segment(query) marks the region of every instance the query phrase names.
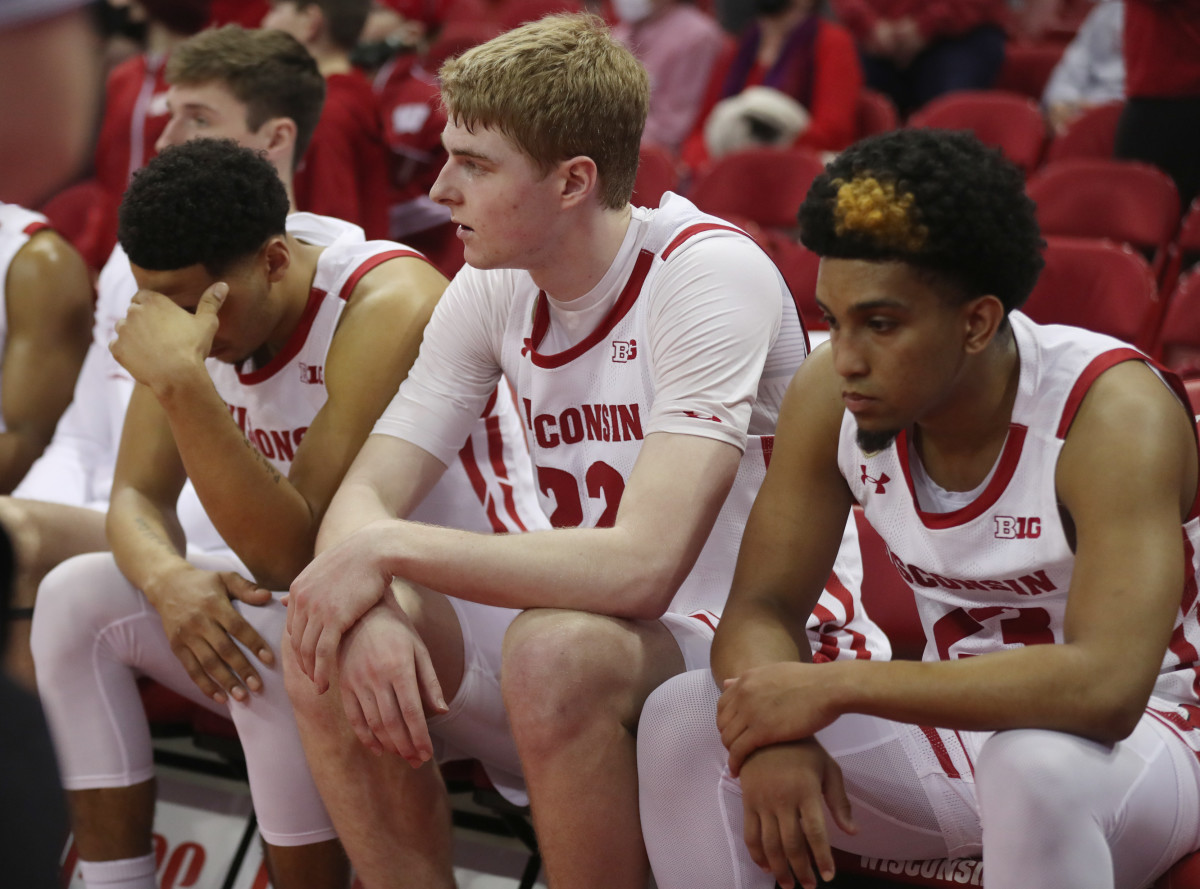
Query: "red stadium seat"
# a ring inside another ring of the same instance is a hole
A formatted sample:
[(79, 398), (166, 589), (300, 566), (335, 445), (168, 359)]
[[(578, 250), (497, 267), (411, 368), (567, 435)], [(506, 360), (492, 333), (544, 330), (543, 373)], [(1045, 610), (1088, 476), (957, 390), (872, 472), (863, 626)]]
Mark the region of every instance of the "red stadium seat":
[(1109, 241), (1048, 236), (1045, 254), (1045, 267), (1031, 295), (1022, 310), (1036, 321), (1043, 323), (1070, 324), (1113, 336), (1136, 345), (1146, 345), (1153, 337), (1153, 325), (1159, 306), (1156, 283), (1146, 260), (1131, 248)]
[(1047, 135), (1046, 126), (1038, 104), (1027, 96), (996, 90), (952, 92), (933, 100), (909, 117), (908, 126), (969, 130), (986, 144), (1000, 148), (1006, 157), (1028, 174), (1038, 166), (1042, 156)]
[(1005, 58), (994, 85), (995, 89), (1019, 94), (1040, 101), (1049, 80), (1065, 49), (1061, 42), (1054, 41), (1034, 42), (1009, 42), (1005, 49)]
[(1086, 157), (1108, 159), (1113, 157), (1117, 124), (1124, 107), (1124, 102), (1110, 102), (1090, 108), (1069, 124), (1064, 132), (1052, 138), (1046, 149), (1045, 164), (1069, 158)]
[(783, 235), (759, 241), (781, 272), (789, 288), (806, 330), (823, 329), (827, 326), (816, 303), (815, 290), (820, 258), (799, 243)]
[(1049, 164), (1031, 176), (1028, 182), (1028, 193), (1037, 205), (1038, 220), (1044, 234), (1109, 239), (1129, 244), (1151, 258), (1156, 279), (1160, 279), (1165, 266), (1168, 250), (1179, 228), (1180, 204), (1178, 193), (1172, 179), (1156, 167), (1138, 162), (1112, 159), (1074, 158)]
[(1161, 278), (1161, 288), (1164, 293), (1170, 293), (1177, 283), (1181, 273), (1200, 262), (1200, 197), (1197, 197), (1184, 215), (1174, 242), (1170, 245), (1165, 266)]
[(862, 138), (897, 129), (900, 124), (899, 112), (892, 100), (885, 94), (869, 89), (864, 88), (860, 93), (857, 111), (857, 137)]
[(635, 206), (650, 207), (658, 207), (664, 192), (677, 190), (678, 176), (674, 157), (664, 148), (657, 146), (643, 146), (640, 151), (639, 164), (633, 191), (632, 202)]
[(1200, 378), (1200, 267), (1183, 276), (1168, 299), (1162, 319), (1154, 352), (1162, 363), (1186, 378)]
[(763, 227), (789, 229), (795, 226), (798, 211), (814, 178), (824, 170), (824, 163), (816, 153), (803, 149), (784, 149), (760, 148), (737, 152), (719, 159), (708, 172), (700, 176), (691, 187), (688, 196), (701, 210), (722, 217), (733, 215), (749, 218)]

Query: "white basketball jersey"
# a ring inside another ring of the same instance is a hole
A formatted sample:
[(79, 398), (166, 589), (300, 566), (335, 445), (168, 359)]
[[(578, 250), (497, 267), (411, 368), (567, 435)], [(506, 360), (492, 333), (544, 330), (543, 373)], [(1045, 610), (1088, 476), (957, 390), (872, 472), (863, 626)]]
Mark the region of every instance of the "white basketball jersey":
[[(649, 358), (648, 302), (638, 297), (653, 290), (655, 279), (674, 256), (701, 246), (708, 238), (743, 238), (747, 234), (683, 201), (672, 201), (653, 213), (631, 275), (607, 316), (589, 335), (568, 350), (550, 355), (538, 350), (550, 324), (546, 295), (529, 290), (514, 302), (505, 334), (502, 364), (513, 375), (543, 508), (555, 527), (611, 527), (626, 485), (643, 444), (643, 419), (649, 417), (655, 394), (654, 370)], [(720, 616), (727, 598), (744, 527), (771, 456), (773, 435), (749, 435), (734, 484), (694, 567), (675, 595), (668, 610), (678, 614)], [(885, 635), (865, 616), (860, 603), (861, 560), (852, 524), (834, 576), (808, 626), (819, 658), (887, 657), (890, 651)], [(801, 323), (788, 290), (780, 278), (782, 326), (778, 341), (803, 339)], [(768, 352), (767, 364), (780, 359)], [(715, 419), (696, 413), (697, 420)]]
[[(924, 660), (949, 660), (1028, 645), (1063, 642), (1063, 619), (1075, 559), (1060, 517), (1055, 481), (1057, 461), (1071, 423), (1091, 384), (1106, 370), (1125, 361), (1150, 359), (1116, 339), (1073, 327), (1038, 325), (1017, 311), (1010, 316), (1020, 359), (1019, 382), (1007, 439), (990, 479), (972, 502), (952, 512), (926, 512), (919, 506), (913, 472), (921, 472), (905, 431), (885, 450), (867, 456), (857, 445), (855, 420), (848, 411), (843, 418), (839, 447), (839, 467), (870, 522), (887, 544), (893, 564), (914, 592), (927, 641)], [(1200, 727), (1198, 653), (1200, 638), (1196, 610), (1197, 543), (1200, 539), (1200, 522), (1194, 509), (1182, 528), (1188, 565), (1179, 615), (1151, 700), (1151, 710), (1181, 729), (1191, 747), (1200, 750), (1193, 727)], [(1156, 368), (1186, 406), (1186, 393), (1173, 375)]]
[[(337, 240), (320, 254), (308, 302), (294, 333), (277, 355), (264, 367), (247, 370), (211, 359), (206, 362), (213, 382), (249, 442), (281, 473), (287, 475), (296, 451), (314, 418), (326, 402), (325, 362), (347, 300), (362, 277), (384, 262), (401, 257), (425, 258), (419, 253), (396, 243), (351, 237)], [(499, 397), (493, 397), (459, 456), (413, 515), (413, 519), (480, 532), (518, 531), (545, 526), (537, 508), (517, 416), (506, 386), (501, 384)]]
[[(13, 204), (0, 203), (0, 355), (2, 355), (7, 333), (7, 278), (10, 265), (19, 251), (37, 232), (50, 227), (48, 219), (43, 215)], [(5, 427), (2, 416), (0, 416), (0, 432), (4, 431)]]

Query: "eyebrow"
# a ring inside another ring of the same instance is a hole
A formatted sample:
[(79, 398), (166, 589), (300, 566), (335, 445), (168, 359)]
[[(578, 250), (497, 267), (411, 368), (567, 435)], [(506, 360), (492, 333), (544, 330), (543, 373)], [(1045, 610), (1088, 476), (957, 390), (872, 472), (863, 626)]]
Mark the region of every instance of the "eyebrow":
[[(868, 300), (851, 304), (846, 311), (862, 313), (883, 309), (896, 309), (903, 310), (909, 307), (900, 301), (890, 298), (877, 298), (879, 299)], [(815, 299), (817, 306), (825, 313), (832, 314), (820, 299)]]
[(447, 144), (443, 135), (441, 139), (443, 146), (450, 155), (457, 157), (468, 157), (490, 162), (492, 162), (492, 158), (486, 154), (475, 150), (464, 148), (454, 148)]

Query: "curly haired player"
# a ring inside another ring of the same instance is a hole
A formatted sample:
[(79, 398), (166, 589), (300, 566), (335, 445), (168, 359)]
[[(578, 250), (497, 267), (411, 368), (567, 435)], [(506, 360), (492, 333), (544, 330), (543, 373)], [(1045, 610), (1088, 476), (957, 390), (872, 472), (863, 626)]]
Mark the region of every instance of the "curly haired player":
[[(799, 215), (804, 243), (822, 256), (817, 296), (831, 326), (831, 343), (804, 363), (784, 400), (772, 463), (749, 518), (729, 601), (713, 644), (713, 671), (678, 676), (652, 694), (641, 714), (639, 760), (643, 828), (659, 887), (811, 886), (834, 871), (830, 846), (885, 859), (923, 859), (983, 855), (989, 889), (1145, 886), (1200, 843), (1200, 781), (1196, 647), (1197, 437), (1179, 381), (1126, 344), (1077, 328), (1037, 325), (1018, 311), (1041, 269), (1040, 237), (1019, 171), (967, 134), (907, 129), (865, 141), (842, 154), (815, 183)], [(885, 541), (897, 570), (915, 592), (928, 643), (923, 662), (842, 662), (810, 667), (803, 632), (850, 508), (856, 501)]]

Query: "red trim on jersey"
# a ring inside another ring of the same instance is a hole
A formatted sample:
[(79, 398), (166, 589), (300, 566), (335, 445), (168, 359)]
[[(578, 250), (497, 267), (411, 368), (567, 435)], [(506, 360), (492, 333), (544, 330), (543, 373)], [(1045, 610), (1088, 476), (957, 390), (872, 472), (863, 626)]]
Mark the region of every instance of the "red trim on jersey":
[(280, 351), (263, 367), (244, 373), (239, 370), (237, 375), (241, 384), (250, 385), (260, 383), (270, 378), (288, 364), (299, 352), (306, 341), (320, 307), (327, 293), (315, 287), (310, 289), (309, 297), (302, 315), (288, 340)]
[[(500, 416), (487, 416), (484, 422), (486, 431), (489, 460), (503, 494), (505, 507), (514, 524), (522, 531), (527, 530), (516, 507), (513, 486), (507, 483), (508, 478), (507, 467), (504, 461), (504, 438)], [(492, 400), (494, 404), (495, 391)]]
[(841, 603), (845, 612), (845, 624), (839, 628), (851, 639), (850, 650), (854, 652), (856, 659), (870, 659), (872, 655), (866, 644), (866, 635), (850, 629), (846, 626), (851, 623), (856, 615), (853, 595), (836, 574), (831, 572), (825, 586), (825, 590)]
[(975, 774), (975, 767), (960, 733), (958, 730), (954, 730), (954, 734), (959, 743), (968, 766), (973, 777)]
[(946, 776), (950, 778), (961, 778), (960, 774), (954, 765), (942, 738), (935, 728), (923, 726), (917, 726), (925, 736)]
[(1195, 552), (1186, 532), (1182, 532), (1185, 551), (1185, 584), (1180, 604), (1181, 622), (1174, 630), (1167, 649), (1180, 661), (1175, 670), (1184, 670), (1189, 669), (1193, 671), (1192, 692), (1200, 699), (1200, 653), (1186, 637), (1187, 616), (1195, 606), (1198, 591), (1194, 567)]
[(28, 236), (31, 236), (43, 230), (49, 230), (53, 227), (47, 222), (36, 221), (30, 223), (23, 229), (23, 233)]
[(911, 495), (914, 509), (925, 527), (934, 530), (945, 529), (969, 523), (993, 507), (1011, 480), (1019, 462), (1028, 428), (1024, 425), (1012, 423), (994, 474), (984, 491), (971, 503), (957, 510), (945, 513), (929, 513), (920, 508), (909, 466), (907, 431), (901, 431), (895, 439), (900, 466)]
[(761, 450), (765, 466), (769, 468), (773, 451), (774, 440), (775, 435), (768, 435), (760, 436)]
[(506, 533), (508, 530), (500, 519), (496, 512), (493, 500), (488, 494), (486, 483), (476, 461), (472, 439), (469, 436), (458, 453), (472, 487), (479, 501), (484, 507), (494, 533)]
[[(1101, 354), (1091, 362), (1076, 381), (1068, 398), (1057, 432), (1057, 438), (1064, 439), (1087, 392), (1100, 374), (1118, 364), (1130, 360), (1138, 360), (1148, 365), (1160, 374), (1164, 382), (1181, 402), (1187, 412), (1194, 437), (1197, 441), (1198, 454), (1200, 451), (1200, 430), (1197, 430), (1186, 389), (1177, 374), (1137, 350), (1129, 348), (1119, 348)], [(1200, 516), (1200, 482), (1188, 514), (1187, 521)]]
[(661, 253), (664, 261), (686, 241), (695, 235), (710, 231), (727, 231), (742, 235), (746, 237), (750, 237), (748, 233), (741, 229), (730, 225), (714, 223), (697, 223), (682, 230)]
[(698, 611), (690, 614), (689, 616), (703, 623), (715, 632), (717, 628), (717, 624), (710, 612), (702, 611)]
[(1094, 358), (1082, 372), (1074, 384), (1068, 396), (1056, 434), (1057, 438), (1064, 440), (1083, 400), (1091, 386), (1102, 373), (1116, 365), (1131, 360), (1146, 361), (1146, 356), (1133, 348), (1118, 348), (1101, 354)]
[(549, 316), (548, 299), (544, 291), (538, 294), (531, 337), (527, 343), (531, 360), (538, 368), (559, 368), (579, 357), (604, 340), (633, 307), (637, 300), (654, 259), (654, 254), (642, 249), (637, 259), (632, 273), (616, 303), (595, 330), (578, 343), (565, 351), (550, 355), (540, 354), (537, 349), (549, 328)]
[(363, 276), (384, 262), (399, 258), (414, 258), (429, 262), (423, 254), (412, 250), (404, 249), (398, 249), (376, 254), (366, 260), (357, 267), (343, 285), (339, 293), (340, 298), (347, 301), (356, 286)]
[(493, 389), (486, 403), (480, 416), (483, 418), (487, 417), (492, 414), (497, 401), (498, 391), (498, 387)]

